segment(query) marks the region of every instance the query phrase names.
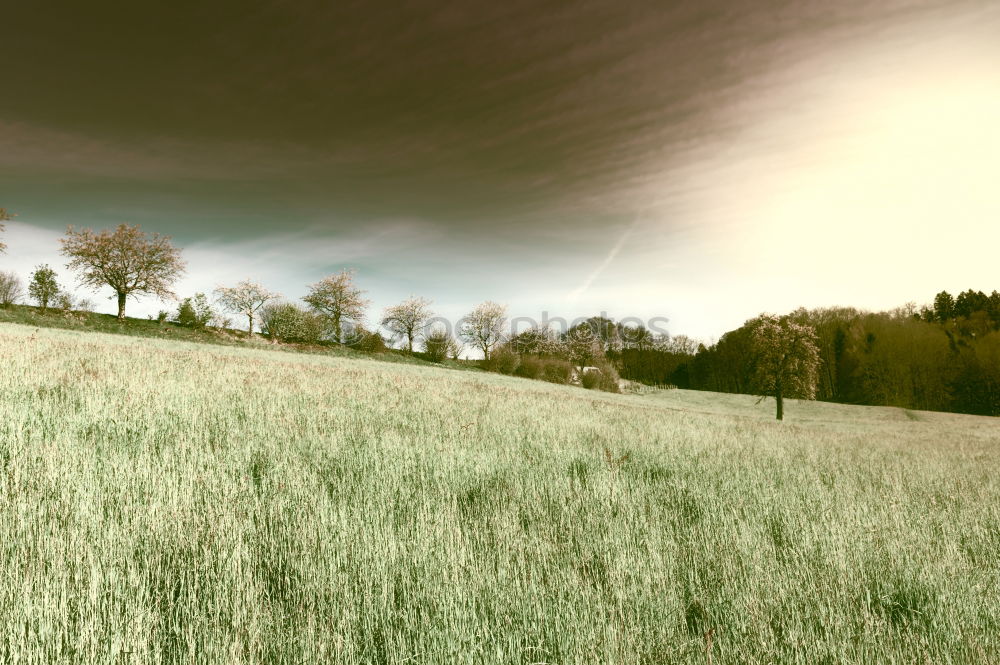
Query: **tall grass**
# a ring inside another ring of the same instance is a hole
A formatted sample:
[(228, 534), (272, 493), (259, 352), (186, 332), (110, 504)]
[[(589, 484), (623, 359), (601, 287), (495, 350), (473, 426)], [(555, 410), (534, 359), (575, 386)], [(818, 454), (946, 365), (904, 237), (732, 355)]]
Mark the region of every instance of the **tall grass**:
[(991, 419), (871, 409), (792, 403), (784, 425), (750, 398), (676, 392), (616, 396), (509, 377), (376, 362), (0, 325), (0, 661), (25, 663), (962, 663), (997, 662), (1000, 645), (1000, 427)]

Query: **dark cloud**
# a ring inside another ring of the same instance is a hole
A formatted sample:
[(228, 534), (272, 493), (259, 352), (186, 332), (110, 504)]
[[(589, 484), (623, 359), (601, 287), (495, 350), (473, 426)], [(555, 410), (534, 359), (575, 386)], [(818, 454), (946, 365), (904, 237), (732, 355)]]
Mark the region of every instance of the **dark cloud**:
[[(982, 0), (768, 0), (618, 1), (540, 2), (536, 0), (280, 1), (9, 2), (2, 12), (3, 53), (0, 64), (0, 201), (21, 213), (19, 220), (53, 228), (69, 223), (99, 225), (130, 221), (173, 234), (184, 243), (305, 231), (330, 244), (365, 229), (416, 228), (408, 271), (433, 273), (444, 254), (483, 259), (492, 271), (532, 265), (585, 263), (565, 290), (591, 283), (607, 265), (650, 250), (649, 233), (632, 232), (654, 206), (661, 210), (661, 231), (687, 243), (701, 219), (687, 202), (691, 197), (737, 208), (699, 169), (720, 169), (728, 148), (763, 120), (801, 111), (782, 107), (788, 81), (836, 79), (846, 53), (886, 45), (912, 24), (930, 25), (943, 34), (999, 25), (996, 4)], [(783, 139), (777, 131), (750, 147), (766, 152)], [(796, 124), (802, 141), (818, 140), (802, 122)], [(371, 271), (378, 271), (378, 255), (367, 257)], [(436, 248), (423, 252), (421, 237)]]
[(366, 216), (409, 214), (434, 219), (490, 222), (498, 214), (511, 219), (560, 210), (603, 212), (629, 205), (629, 189), (650, 171), (683, 158), (684, 147), (705, 133), (725, 131), (738, 97), (755, 81), (810, 44), (825, 44), (840, 31), (876, 30), (899, 15), (942, 9), (942, 2), (838, 2), (681, 2), (485, 2), (309, 2), (15, 3), (4, 11), (5, 52), (0, 120), (43, 151), (26, 161), (69, 173), (265, 182), (263, 191), (289, 191), (314, 206), (340, 206), (343, 213)]

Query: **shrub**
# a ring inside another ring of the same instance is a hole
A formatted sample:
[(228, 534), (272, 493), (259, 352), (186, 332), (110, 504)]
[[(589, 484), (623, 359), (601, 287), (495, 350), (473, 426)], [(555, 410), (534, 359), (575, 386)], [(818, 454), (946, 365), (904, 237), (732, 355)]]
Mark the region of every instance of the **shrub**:
[(431, 331), (424, 340), (424, 349), (428, 359), (433, 362), (440, 363), (455, 353), (456, 340), (445, 330), (440, 328)]
[(592, 369), (589, 371), (585, 370), (580, 372), (579, 379), (581, 386), (586, 389), (596, 389), (600, 381), (600, 371)]
[(490, 358), (484, 362), (484, 366), (487, 370), (509, 375), (513, 375), (520, 366), (521, 357), (506, 347), (502, 347), (494, 350)]
[(543, 378), (545, 367), (545, 361), (535, 356), (522, 356), (520, 363), (514, 374), (526, 378), (535, 379), (539, 379)]
[(561, 384), (568, 384), (571, 380), (573, 368), (569, 362), (561, 359), (553, 359), (542, 359), (542, 371), (539, 378), (549, 382)]
[(350, 346), (364, 353), (371, 354), (382, 353), (386, 352), (388, 348), (384, 338), (377, 332), (373, 332), (358, 324), (354, 324), (346, 335), (346, 343)]
[(0, 272), (0, 306), (5, 308), (17, 302), (23, 296), (23, 284), (20, 278), (13, 272)]
[(181, 302), (174, 320), (180, 325), (197, 329), (204, 329), (215, 316), (215, 313), (210, 306), (204, 293), (198, 293), (193, 297), (186, 298)]
[(72, 293), (65, 291), (60, 291), (55, 297), (53, 304), (53, 307), (58, 310), (65, 313), (70, 312), (75, 308), (75, 299)]
[(314, 343), (318, 342), (322, 336), (323, 322), (319, 316), (293, 303), (283, 302), (267, 304), (263, 309), (261, 315), (261, 328), (271, 339), (287, 342)]
[(599, 363), (590, 371), (585, 371), (581, 373), (579, 378), (582, 387), (589, 389), (596, 389), (609, 392), (620, 392), (619, 380), (620, 378), (615, 368), (608, 363)]
[(215, 329), (220, 332), (224, 332), (227, 330), (232, 328), (233, 324), (232, 318), (227, 316), (223, 313), (213, 311), (212, 317), (208, 323), (208, 326)]
[(185, 298), (179, 306), (174, 320), (179, 325), (192, 328), (196, 327), (197, 316), (191, 298)]

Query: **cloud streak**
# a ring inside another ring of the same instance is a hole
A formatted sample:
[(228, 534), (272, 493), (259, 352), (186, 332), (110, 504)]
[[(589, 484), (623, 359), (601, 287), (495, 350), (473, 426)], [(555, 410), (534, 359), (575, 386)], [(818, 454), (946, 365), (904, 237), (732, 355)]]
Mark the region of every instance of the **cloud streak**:
[[(516, 309), (627, 310), (655, 307), (689, 332), (714, 335), (763, 309), (840, 302), (877, 306), (925, 296), (890, 276), (910, 270), (902, 257), (862, 249), (864, 262), (885, 264), (883, 272), (847, 269), (836, 254), (893, 242), (910, 256), (928, 257), (931, 213), (966, 231), (995, 212), (986, 173), (995, 172), (991, 85), (995, 88), (1000, 7), (980, 0), (794, 1), (620, 4), (605, 0), (542, 6), (535, 2), (406, 3), (384, 11), (368, 2), (232, 4), (224, 1), (150, 11), (93, 4), (54, 12), (21, 2), (5, 11), (8, 58), (0, 64), (6, 91), (0, 102), (0, 201), (43, 232), (72, 224), (102, 227), (127, 222), (172, 235), (186, 248), (193, 274), (182, 288), (203, 290), (228, 277), (258, 276), (293, 297), (318, 276), (351, 262), (385, 301), (416, 291), (456, 310), (486, 298), (508, 300)], [(969, 265), (951, 267), (967, 281), (986, 278)]]

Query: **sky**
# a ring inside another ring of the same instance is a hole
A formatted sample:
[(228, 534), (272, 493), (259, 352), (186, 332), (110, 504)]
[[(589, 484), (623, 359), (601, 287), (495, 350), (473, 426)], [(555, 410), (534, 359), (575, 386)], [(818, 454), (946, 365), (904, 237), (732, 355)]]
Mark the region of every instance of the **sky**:
[[(371, 315), (413, 294), (431, 299), (438, 314), (455, 320), (484, 299), (506, 303), (515, 316), (668, 318), (668, 332), (711, 340), (759, 313), (844, 304), (874, 310), (930, 301), (938, 290), (1000, 289), (996, 252), (1000, 240), (1000, 2), (979, 0), (798, 0), (657, 2), (511, 0), (296, 2), (7, 3), (0, 66), (0, 206), (18, 214), (4, 234), (0, 268), (27, 275), (35, 264), (49, 263), (72, 285), (57, 243), (67, 225), (99, 229), (127, 223), (172, 236), (189, 265), (176, 291), (181, 296), (252, 278), (294, 300), (322, 276), (350, 267), (373, 303)], [(177, 306), (148, 297), (129, 304), (133, 316)], [(116, 309), (108, 294), (79, 291), (106, 313)]]

